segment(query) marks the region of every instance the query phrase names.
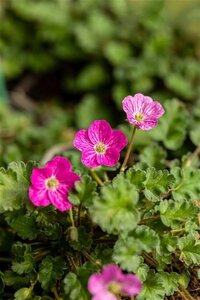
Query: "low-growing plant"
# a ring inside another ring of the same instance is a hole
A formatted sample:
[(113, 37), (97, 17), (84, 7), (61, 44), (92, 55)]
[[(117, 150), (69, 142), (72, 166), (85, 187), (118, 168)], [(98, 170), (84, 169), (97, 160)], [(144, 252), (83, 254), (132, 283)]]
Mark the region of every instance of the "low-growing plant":
[[(77, 155), (76, 151), (53, 157), (42, 167), (36, 162), (11, 162), (8, 167), (0, 169), (0, 260), (1, 264), (0, 277), (0, 294), (2, 299), (33, 300), (51, 299), (62, 300), (123, 300), (127, 299), (148, 300), (177, 299), (198, 299), (199, 283), (200, 246), (199, 233), (199, 207), (200, 181), (199, 158), (199, 133), (194, 125), (199, 116), (197, 105), (195, 111), (196, 118), (191, 119), (181, 102), (174, 100), (165, 102), (164, 106), (148, 97), (141, 94), (124, 98), (122, 105), (129, 123), (126, 127), (120, 126), (125, 130), (113, 129), (106, 120), (96, 120), (86, 129), (79, 130), (74, 139), (74, 146), (82, 153), (81, 161), (72, 158)], [(194, 151), (181, 157), (178, 152), (186, 136), (186, 126), (189, 131), (190, 139), (197, 147)], [(141, 133), (145, 138), (143, 150), (138, 151), (137, 138)], [(133, 131), (130, 137), (125, 132), (129, 132), (127, 126)], [(177, 151), (177, 158), (169, 152)], [(132, 151), (135, 144), (137, 151)]]

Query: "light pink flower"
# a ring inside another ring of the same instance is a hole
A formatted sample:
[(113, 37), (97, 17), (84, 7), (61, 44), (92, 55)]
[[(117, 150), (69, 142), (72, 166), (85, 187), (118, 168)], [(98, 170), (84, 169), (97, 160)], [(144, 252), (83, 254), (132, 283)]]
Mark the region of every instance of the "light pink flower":
[(73, 206), (68, 200), (68, 194), (69, 190), (73, 188), (75, 181), (80, 180), (79, 176), (75, 173), (71, 171), (71, 164), (68, 159), (58, 156), (47, 162), (44, 168), (34, 168), (31, 175), (31, 185), (29, 189), (29, 197), (32, 202), (35, 206), (47, 206), (50, 204), (54, 205), (58, 210), (63, 211), (69, 210)]
[(165, 113), (164, 109), (160, 103), (156, 101), (153, 101), (153, 99), (140, 93), (139, 93), (134, 96), (129, 96), (125, 97), (122, 103), (123, 110), (126, 112), (128, 120), (130, 123), (135, 125), (139, 128), (143, 130), (149, 130), (156, 126), (158, 123), (158, 118), (159, 118)]
[(132, 297), (140, 293), (142, 286), (140, 281), (137, 276), (130, 273), (126, 274), (122, 273), (121, 269), (117, 265), (113, 264), (109, 264), (103, 267), (102, 273), (95, 273), (90, 276), (88, 283), (88, 290), (93, 296), (91, 300), (118, 300), (117, 295), (126, 296)]
[(96, 120), (89, 126), (88, 130), (81, 130), (77, 132), (74, 141), (74, 146), (82, 152), (82, 158), (81, 160), (83, 164), (90, 168), (97, 167), (101, 165), (108, 166), (115, 166), (119, 160), (120, 156), (120, 151), (126, 146), (128, 142), (124, 133), (119, 130), (112, 130), (111, 126), (104, 120)]

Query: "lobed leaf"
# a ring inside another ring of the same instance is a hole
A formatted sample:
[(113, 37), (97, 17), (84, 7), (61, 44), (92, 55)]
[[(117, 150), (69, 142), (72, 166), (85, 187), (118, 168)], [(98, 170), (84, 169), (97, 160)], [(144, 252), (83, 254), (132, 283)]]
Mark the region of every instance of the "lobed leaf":
[(140, 219), (140, 215), (137, 209), (138, 193), (134, 187), (125, 177), (121, 174), (114, 178), (112, 183), (106, 185), (102, 188), (100, 197), (95, 199), (93, 204), (90, 208), (90, 213), (92, 220), (96, 223), (101, 226), (101, 228), (109, 233), (116, 233), (122, 231), (129, 231), (135, 228)]
[(197, 267), (200, 263), (200, 241), (196, 239), (195, 239), (193, 235), (190, 234), (186, 236), (179, 239), (178, 242), (178, 248), (179, 248), (181, 252), (180, 255), (180, 259), (185, 262), (186, 265), (197, 265)]

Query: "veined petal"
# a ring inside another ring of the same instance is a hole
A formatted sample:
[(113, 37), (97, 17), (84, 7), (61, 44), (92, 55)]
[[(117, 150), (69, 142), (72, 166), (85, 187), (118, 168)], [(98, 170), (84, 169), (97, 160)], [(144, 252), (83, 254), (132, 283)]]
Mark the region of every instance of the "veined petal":
[(57, 156), (51, 160), (48, 162), (47, 162), (45, 166), (47, 170), (52, 170), (52, 174), (56, 174), (57, 170), (61, 169), (60, 168), (70, 171), (71, 169), (71, 164), (69, 160), (67, 158), (59, 156)]
[(114, 148), (119, 151), (120, 151), (127, 145), (128, 141), (124, 133), (119, 130), (113, 130), (112, 133), (111, 137), (108, 143), (109, 146)]
[(97, 155), (94, 149), (90, 149), (89, 151), (83, 151), (82, 153), (81, 162), (85, 165), (90, 168), (98, 167), (100, 165), (97, 161)]
[(150, 119), (145, 119), (145, 121), (143, 122), (138, 122), (137, 126), (141, 129), (144, 130), (149, 130), (156, 126), (157, 126), (158, 122), (158, 120), (156, 119), (152, 119), (148, 118)]
[(160, 103), (155, 101), (156, 102), (151, 103), (151, 105), (146, 106), (146, 107), (143, 112), (145, 114), (143, 115), (150, 116), (152, 118), (157, 118), (157, 119), (162, 116), (165, 112), (165, 111), (161, 104)]
[(44, 168), (37, 168), (37, 167), (33, 169), (31, 176), (31, 182), (32, 186), (33, 186), (37, 189), (41, 189), (45, 188), (45, 183), (46, 179), (52, 176), (52, 174), (51, 170)]
[(68, 201), (67, 197), (68, 195), (62, 191), (62, 190), (58, 188), (57, 190), (48, 190), (48, 195), (52, 205), (54, 205), (58, 210), (63, 211), (69, 210), (72, 206), (72, 204)]
[(120, 156), (119, 150), (118, 152), (117, 150), (113, 148), (108, 148), (110, 149), (107, 149), (105, 154), (101, 155), (102, 154), (97, 154), (96, 157), (97, 161), (99, 165), (110, 166), (111, 166), (111, 167), (116, 165), (119, 160)]
[(89, 138), (94, 145), (100, 142), (107, 144), (107, 140), (108, 142), (111, 136), (112, 130), (112, 129), (110, 125), (107, 121), (103, 120), (96, 120), (89, 126), (88, 133)]
[(90, 140), (88, 136), (88, 130), (79, 130), (76, 134), (74, 139), (73, 144), (77, 149), (81, 151), (86, 150), (89, 148), (93, 148), (94, 146), (92, 142)]
[(60, 182), (58, 183), (63, 184), (65, 185), (70, 189), (74, 187), (74, 182), (80, 180), (80, 178), (76, 173), (67, 171), (64, 169), (59, 169), (56, 174), (56, 179)]
[(45, 188), (41, 189), (36, 189), (35, 187), (31, 186), (30, 185), (29, 192), (29, 197), (32, 203), (36, 206), (48, 206), (50, 203), (50, 199), (49, 201), (47, 190)]

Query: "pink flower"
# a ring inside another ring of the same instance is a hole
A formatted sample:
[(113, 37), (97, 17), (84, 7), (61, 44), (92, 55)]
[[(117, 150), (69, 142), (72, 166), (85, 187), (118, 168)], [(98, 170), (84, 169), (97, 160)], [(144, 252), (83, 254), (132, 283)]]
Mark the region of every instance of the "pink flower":
[(125, 134), (118, 130), (112, 130), (111, 126), (104, 120), (96, 120), (90, 125), (88, 130), (81, 130), (77, 132), (74, 141), (74, 146), (82, 152), (82, 160), (81, 158), (82, 163), (91, 168), (93, 167), (97, 167), (101, 165), (110, 166), (115, 166), (119, 160), (120, 156), (120, 152), (127, 144), (127, 140)]
[(118, 266), (114, 264), (109, 264), (105, 266), (104, 265), (102, 273), (95, 273), (90, 276), (88, 283), (88, 290), (93, 296), (91, 300), (118, 300), (118, 295), (132, 297), (140, 293), (142, 287), (140, 281), (138, 277), (132, 274), (124, 274)]
[(74, 183), (80, 179), (78, 175), (71, 171), (71, 164), (67, 159), (63, 157), (58, 156), (47, 162), (44, 168), (34, 168), (31, 175), (31, 185), (29, 189), (29, 197), (32, 202), (35, 206), (47, 206), (50, 204), (54, 205), (58, 210), (63, 211), (69, 210), (73, 206), (68, 200), (68, 191), (74, 187)]
[(159, 118), (165, 113), (164, 109), (160, 103), (155, 101), (151, 98), (140, 93), (139, 93), (134, 96), (129, 96), (125, 97), (122, 103), (123, 110), (126, 112), (128, 120), (130, 123), (135, 125), (139, 128), (143, 130), (149, 130), (156, 126), (158, 123), (158, 118)]

